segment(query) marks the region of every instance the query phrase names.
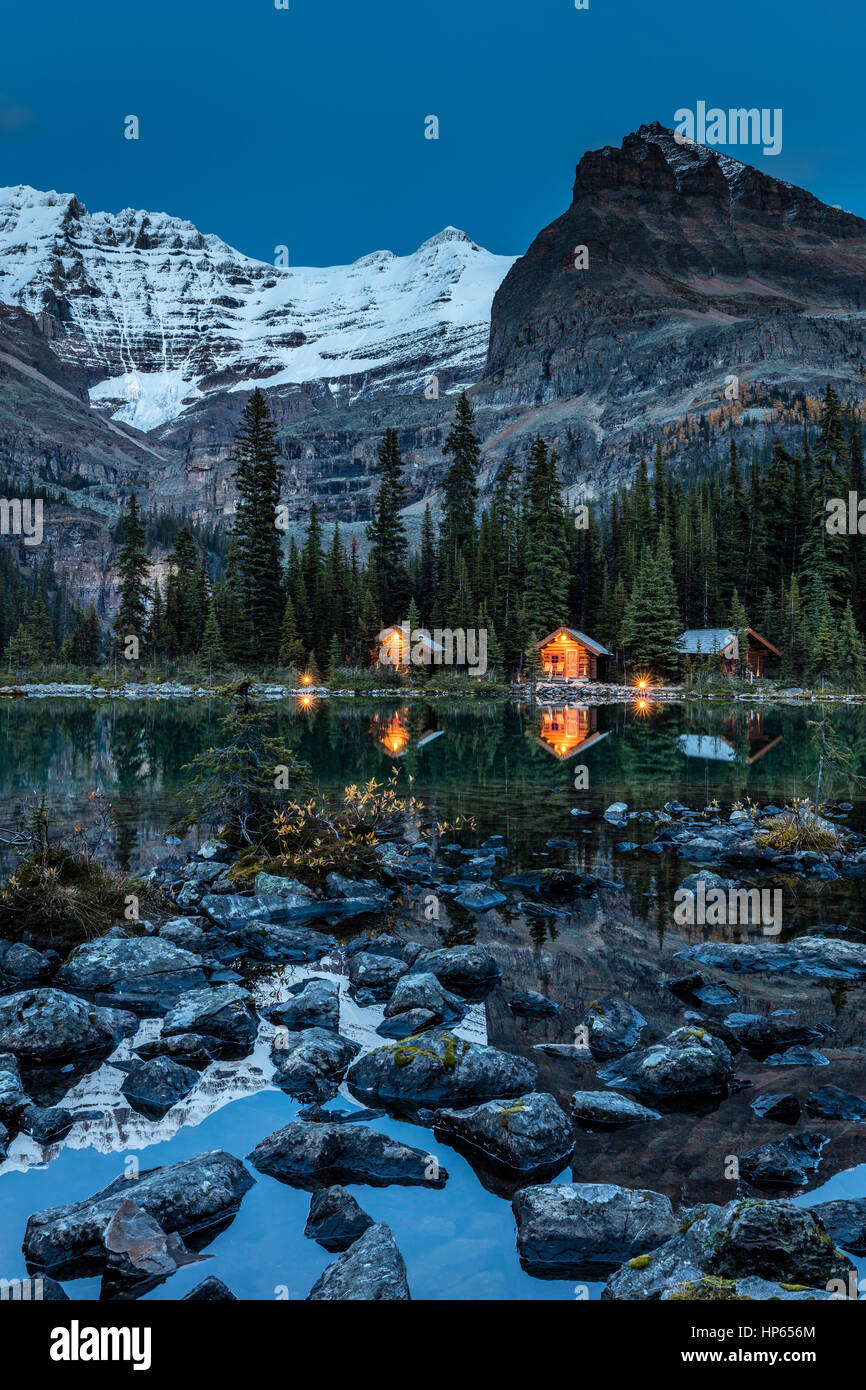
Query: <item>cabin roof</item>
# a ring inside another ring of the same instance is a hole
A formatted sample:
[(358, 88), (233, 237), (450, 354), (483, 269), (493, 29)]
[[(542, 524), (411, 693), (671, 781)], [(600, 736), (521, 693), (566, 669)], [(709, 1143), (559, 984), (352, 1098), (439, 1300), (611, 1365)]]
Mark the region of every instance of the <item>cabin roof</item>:
[(540, 648), (545, 646), (552, 641), (561, 633), (565, 633), (575, 641), (584, 646), (596, 655), (609, 656), (610, 652), (600, 644), (578, 630), (563, 626), (559, 626), (535, 645)]
[[(429, 633), (424, 629), (413, 629), (410, 634), (410, 647), (418, 643), (427, 647), (432, 651), (444, 652), (445, 648), (440, 644), (433, 640)], [(403, 630), (400, 624), (392, 624), (382, 630), (379, 643), (381, 645), (388, 641), (393, 634), (402, 634)]]
[(748, 635), (766, 648), (771, 652), (777, 656), (781, 657), (781, 651), (766, 639), (759, 634), (753, 629), (749, 627), (746, 631)]
[(729, 629), (700, 629), (688, 630), (681, 634), (677, 642), (677, 650), (684, 654), (718, 654), (736, 640), (736, 634)]

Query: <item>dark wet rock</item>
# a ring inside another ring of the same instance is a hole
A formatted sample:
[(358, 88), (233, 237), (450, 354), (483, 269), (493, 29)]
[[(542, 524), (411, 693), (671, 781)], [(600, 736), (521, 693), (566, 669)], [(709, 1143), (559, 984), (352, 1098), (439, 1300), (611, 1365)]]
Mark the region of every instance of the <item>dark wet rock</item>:
[(177, 947), (198, 955), (209, 952), (222, 941), (222, 937), (208, 921), (207, 926), (210, 930), (205, 929), (201, 924), (207, 919), (199, 918), (195, 922), (187, 917), (177, 917), (161, 925), (158, 930), (159, 937)]
[(818, 1040), (824, 1035), (822, 1029), (772, 1016), (740, 1013), (731, 1013), (724, 1018), (723, 1023), (737, 1045), (757, 1051), (763, 1051)]
[(249, 959), (257, 961), (285, 963), (313, 963), (334, 951), (337, 943), (333, 937), (317, 930), (307, 928), (257, 922), (250, 923), (230, 929), (229, 936)]
[(537, 870), (524, 871), (500, 879), (500, 886), (516, 888), (543, 898), (558, 901), (570, 901), (576, 898), (594, 898), (600, 890), (623, 892), (622, 885), (609, 880), (570, 869), (556, 867)]
[(184, 1295), (181, 1301), (238, 1301), (236, 1297), (224, 1282), (215, 1276), (209, 1276)]
[(38, 1144), (45, 1145), (61, 1141), (70, 1132), (76, 1120), (70, 1111), (62, 1107), (42, 1107), (32, 1106), (22, 1116), (20, 1122), (22, 1131), (26, 1133)]
[(385, 1018), (376, 1029), (377, 1034), (385, 1038), (401, 1040), (419, 1034), (432, 1027), (441, 1027), (441, 1020), (435, 1012), (421, 1008), (407, 1010), (390, 1018)]
[(254, 886), (255, 895), (262, 897), (276, 896), (293, 901), (298, 898), (311, 902), (316, 901), (316, 895), (311, 888), (300, 881), (289, 877), (277, 875), (262, 871), (256, 875)]
[(628, 805), (624, 802), (615, 802), (610, 804), (603, 814), (604, 819), (610, 824), (616, 826), (624, 826), (628, 820)]
[(343, 955), (347, 960), (359, 952), (386, 956), (399, 960), (406, 960), (407, 942), (400, 936), (388, 933), (382, 933), (374, 937), (363, 935), (348, 943), (342, 948)]
[(410, 1296), (404, 1260), (398, 1248), (392, 1231), (385, 1223), (379, 1223), (371, 1227), (327, 1268), (315, 1283), (307, 1299), (314, 1301), (410, 1301)]
[(797, 1123), (801, 1114), (801, 1105), (799, 1100), (793, 1093), (766, 1093), (755, 1098), (751, 1103), (752, 1110), (761, 1117), (787, 1124)]
[(5, 1124), (0, 1120), (0, 1161), (4, 1160), (7, 1156), (9, 1143), (11, 1142), (11, 1136)]
[(187, 1160), (140, 1173), (137, 1177), (118, 1176), (107, 1188), (84, 1200), (38, 1211), (28, 1221), (24, 1239), (24, 1251), (29, 1264), (37, 1268), (57, 1269), (89, 1258), (104, 1259), (103, 1232), (123, 1202), (129, 1199), (150, 1214), (166, 1232), (193, 1232), (225, 1220), (237, 1207), (254, 1180), (240, 1161), (222, 1150), (213, 1150)]
[(367, 990), (377, 999), (386, 999), (391, 995), (397, 982), (409, 969), (405, 961), (384, 955), (365, 952), (358, 952), (350, 957), (348, 965), (349, 977), (354, 988)]
[(513, 1097), (535, 1089), (538, 1068), (528, 1059), (487, 1046), (468, 1042), (446, 1032), (432, 1032), (377, 1048), (363, 1055), (351, 1065), (347, 1078), (350, 1089), (361, 1099), (407, 1106), (467, 1105), (501, 1097)]
[(835, 1085), (828, 1084), (808, 1094), (804, 1103), (805, 1111), (814, 1118), (839, 1119), (856, 1123), (866, 1123), (866, 1100), (842, 1089)]
[(506, 900), (506, 896), (497, 890), (479, 883), (469, 885), (453, 899), (457, 904), (473, 912), (482, 913), (503, 904)]
[(492, 956), (480, 946), (469, 945), (443, 948), (421, 953), (412, 967), (413, 973), (432, 973), (446, 989), (464, 998), (471, 999), (481, 997), (492, 988), (501, 977), (501, 971)]
[(576, 848), (576, 842), (569, 839), (554, 838), (548, 839), (545, 843), (545, 848), (550, 849), (557, 849), (568, 850)]
[[(201, 910), (226, 930), (238, 931), (254, 924), (260, 925), (301, 926), (327, 917), (329, 901), (315, 898), (304, 885), (298, 885), (291, 891), (248, 894), (208, 894), (201, 899)], [(284, 880), (287, 885), (294, 881)]]
[(741, 944), (726, 942), (705, 942), (675, 954), (675, 959), (694, 961), (721, 969), (742, 971), (746, 973), (786, 973), (809, 978), (855, 980), (866, 979), (866, 945), (827, 937), (805, 936), (791, 941), (760, 944)]
[(611, 1277), (602, 1294), (603, 1299), (630, 1300), (656, 1300), (666, 1296), (693, 1297), (702, 1284), (709, 1294), (713, 1288), (725, 1290), (725, 1282), (755, 1277), (780, 1285), (825, 1289), (830, 1279), (848, 1279), (850, 1263), (828, 1238), (821, 1224), (810, 1212), (787, 1201), (734, 1200), (726, 1205), (694, 1208), (683, 1219), (676, 1234), (661, 1247), (642, 1252)]
[(640, 843), (629, 841), (622, 841), (615, 843), (614, 847), (617, 852), (624, 853), (633, 853), (641, 848)]
[(223, 1047), (250, 1049), (256, 1040), (259, 1022), (251, 1005), (251, 996), (247, 990), (233, 983), (192, 990), (182, 995), (165, 1017), (163, 1025), (163, 1038), (192, 1032), (216, 1039)]
[(59, 977), (67, 988), (110, 997), (123, 1003), (159, 1005), (162, 1001), (170, 1001), (185, 991), (205, 983), (206, 978), (200, 958), (156, 936), (107, 940), (103, 938), (85, 943), (74, 950), (60, 970)]
[(206, 1037), (201, 1034), (189, 1032), (173, 1035), (169, 1037), (161, 1036), (155, 1040), (138, 1045), (135, 1052), (144, 1062), (159, 1057), (169, 1058), (187, 1067), (202, 1071), (219, 1055), (221, 1049), (215, 1039)]
[(270, 1055), (275, 1065), (275, 1082), (289, 1094), (298, 1097), (326, 1098), (334, 1093), (350, 1062), (360, 1049), (357, 1044), (328, 1029), (312, 1027), (294, 1033), (280, 1027), (273, 1042)]
[(478, 1106), (459, 1110), (439, 1109), (434, 1114), (434, 1129), (453, 1142), (481, 1152), (485, 1157), (511, 1170), (522, 1173), (554, 1170), (564, 1165), (574, 1148), (574, 1138), (570, 1122), (553, 1097), (547, 1093), (531, 1092), (515, 1098), (493, 1100)]
[(388, 901), (389, 893), (372, 879), (354, 880), (333, 872), (326, 877), (326, 887), (329, 897), (333, 899), (371, 899), (383, 905)]
[(20, 1117), (31, 1102), (23, 1086), (18, 1068), (17, 1061), (14, 1057), (0, 1058), (0, 1119), (17, 1128)]
[(123, 1202), (108, 1222), (102, 1238), (107, 1255), (106, 1266), (106, 1281), (136, 1283), (155, 1277), (161, 1280), (171, 1275), (182, 1265), (199, 1262), (208, 1257), (189, 1251), (178, 1231), (167, 1233), (152, 1215), (130, 1199)]
[(822, 1067), (829, 1064), (828, 1059), (818, 1051), (801, 1046), (791, 1046), (781, 1053), (775, 1053), (768, 1056), (764, 1059), (764, 1066), (797, 1066)]
[(808, 1208), (810, 1212), (823, 1226), (834, 1242), (844, 1250), (852, 1254), (861, 1255), (866, 1254), (866, 1198), (839, 1199), (822, 1202)]
[(315, 1241), (329, 1251), (342, 1251), (346, 1249), (374, 1224), (372, 1220), (355, 1199), (344, 1187), (336, 1185), (313, 1193), (304, 1234)]
[(336, 980), (315, 978), (290, 987), (289, 998), (264, 1010), (265, 1016), (271, 1021), (292, 1031), (315, 1027), (337, 1031), (339, 1026), (339, 986)]
[(200, 1079), (198, 1072), (166, 1056), (160, 1056), (137, 1064), (127, 1075), (121, 1088), (121, 1092), (135, 1109), (148, 1116), (161, 1116), (191, 1091)]
[(810, 1177), (818, 1168), (822, 1151), (828, 1141), (826, 1135), (810, 1132), (791, 1133), (780, 1139), (767, 1142), (740, 1155), (739, 1164), (741, 1175), (754, 1185), (770, 1187), (780, 1186), (803, 1187), (808, 1183)]
[(553, 1277), (578, 1277), (591, 1267), (611, 1268), (633, 1255), (657, 1248), (675, 1234), (676, 1222), (669, 1198), (651, 1190), (632, 1189), (610, 1184), (574, 1183), (533, 1186), (518, 1191), (512, 1203), (517, 1225), (517, 1247), (521, 1263), (528, 1273)]
[(584, 1125), (591, 1128), (614, 1128), (661, 1119), (660, 1113), (643, 1105), (631, 1098), (608, 1091), (578, 1091), (572, 1095), (572, 1114)]
[(447, 1173), (427, 1151), (412, 1147), (361, 1124), (314, 1122), (294, 1120), (269, 1135), (247, 1157), (257, 1170), (297, 1187), (312, 1189), (336, 1184), (401, 1185), (442, 1187), (447, 1179)]
[(56, 969), (57, 957), (54, 952), (41, 952), (21, 942), (0, 941), (0, 974), (15, 982), (33, 981), (50, 977)]
[(23, 1058), (57, 1059), (84, 1053), (110, 1050), (119, 1039), (136, 1031), (139, 1022), (134, 1014), (118, 1009), (97, 1006), (58, 989), (49, 987), (29, 989), (0, 998), (0, 1052), (9, 1051)]
[(431, 972), (413, 972), (398, 979), (393, 992), (384, 1009), (385, 1017), (390, 1018), (408, 1011), (423, 1010), (434, 1015), (434, 1021), (440, 1023), (450, 1023), (462, 1017), (465, 1007), (462, 1000), (445, 989), (436, 975)]
[(616, 1061), (609, 1063), (597, 1072), (600, 1078), (614, 1087), (661, 1099), (682, 1099), (727, 1093), (733, 1074), (733, 1061), (726, 1045), (702, 1028), (687, 1027), (678, 1029), (662, 1041), (630, 1053)]
[(590, 1050), (597, 1061), (627, 1053), (636, 1047), (646, 1022), (642, 1014), (625, 1000), (613, 995), (608, 995), (590, 1003), (582, 1021), (588, 1032)]
[(542, 920), (567, 920), (569, 916), (568, 912), (560, 909), (556, 909), (548, 904), (535, 902), (528, 900), (519, 900), (517, 904), (518, 911), (526, 917)]
[(537, 991), (529, 990), (509, 996), (508, 1007), (513, 1013), (535, 1017), (553, 1016), (559, 1013), (559, 1005)]

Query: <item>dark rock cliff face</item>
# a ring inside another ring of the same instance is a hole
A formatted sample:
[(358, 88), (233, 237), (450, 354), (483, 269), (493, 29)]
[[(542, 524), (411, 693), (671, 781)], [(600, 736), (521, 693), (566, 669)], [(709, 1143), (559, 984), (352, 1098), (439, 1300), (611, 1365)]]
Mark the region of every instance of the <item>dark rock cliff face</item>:
[[(849, 395), (862, 374), (866, 304), (866, 222), (797, 188), (704, 147), (678, 145), (670, 132), (654, 123), (625, 138), (620, 149), (610, 147), (585, 155), (577, 168), (571, 207), (540, 234), (506, 277), (494, 298), (488, 359), (478, 396), (493, 406), (519, 406), (534, 413), (533, 429), (572, 416), (598, 458), (617, 448), (648, 414), (659, 422), (673, 420), (697, 405), (719, 403), (728, 374), (770, 385), (817, 390), (828, 379), (836, 379)], [(588, 249), (588, 268), (575, 268), (577, 247)]]

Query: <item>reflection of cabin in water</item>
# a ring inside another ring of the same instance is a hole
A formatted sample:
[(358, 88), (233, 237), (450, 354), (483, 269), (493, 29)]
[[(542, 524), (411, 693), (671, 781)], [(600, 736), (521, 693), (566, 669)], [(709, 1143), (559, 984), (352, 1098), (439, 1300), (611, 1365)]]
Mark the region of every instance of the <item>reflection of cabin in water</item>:
[(762, 711), (752, 711), (747, 715), (745, 737), (749, 752), (745, 747), (738, 748), (735, 743), (743, 741), (736, 727), (736, 717), (726, 720), (724, 726), (726, 736), (705, 734), (683, 734), (677, 740), (678, 749), (686, 756), (710, 761), (755, 763), (781, 741), (782, 735), (770, 736), (764, 728), (764, 716)]
[(561, 680), (596, 680), (599, 674), (599, 662), (603, 668), (610, 653), (600, 644), (579, 631), (565, 627), (559, 627), (538, 643), (543, 673), (546, 679)]
[(596, 707), (578, 706), (569, 706), (560, 709), (549, 708), (541, 711), (539, 733), (534, 740), (561, 761), (566, 761), (580, 751), (584, 751), (607, 736), (607, 731), (598, 732), (598, 711)]
[(420, 749), (441, 735), (442, 730), (423, 729), (420, 734), (414, 736), (409, 726), (409, 708), (404, 706), (390, 714), (375, 714), (371, 721), (371, 730), (381, 747), (392, 757), (403, 757), (411, 745)]

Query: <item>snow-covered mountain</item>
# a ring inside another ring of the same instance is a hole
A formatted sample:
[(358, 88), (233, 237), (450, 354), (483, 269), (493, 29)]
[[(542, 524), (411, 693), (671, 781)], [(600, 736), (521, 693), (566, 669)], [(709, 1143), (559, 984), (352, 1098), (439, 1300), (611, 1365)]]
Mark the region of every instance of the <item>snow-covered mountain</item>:
[(338, 405), (387, 393), (415, 393), (435, 374), (444, 392), (475, 382), (484, 368), (493, 295), (516, 258), (487, 253), (462, 232), (449, 226), (406, 257), (381, 250), (343, 267), (279, 269), (246, 256), (186, 221), (160, 213), (126, 210), (118, 214), (89, 213), (75, 196), (18, 186), (0, 189), (0, 302), (21, 306), (35, 316), (59, 358), (86, 370), (92, 404), (115, 419), (147, 431), (172, 420), (213, 392), (323, 381)]

